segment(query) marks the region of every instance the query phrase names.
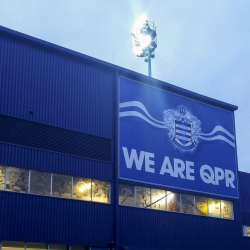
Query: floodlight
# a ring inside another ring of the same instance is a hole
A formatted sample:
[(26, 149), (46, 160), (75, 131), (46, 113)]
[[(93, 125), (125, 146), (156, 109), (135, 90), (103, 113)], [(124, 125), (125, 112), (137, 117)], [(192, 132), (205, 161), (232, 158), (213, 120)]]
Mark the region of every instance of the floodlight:
[(156, 28), (153, 22), (151, 22), (147, 20), (147, 16), (143, 13), (136, 21), (133, 27), (131, 37), (132, 35), (133, 49), (134, 54), (139, 57), (144, 57), (144, 61), (149, 63), (148, 64), (148, 74), (151, 78), (151, 61), (155, 56), (155, 50), (157, 46), (157, 39)]

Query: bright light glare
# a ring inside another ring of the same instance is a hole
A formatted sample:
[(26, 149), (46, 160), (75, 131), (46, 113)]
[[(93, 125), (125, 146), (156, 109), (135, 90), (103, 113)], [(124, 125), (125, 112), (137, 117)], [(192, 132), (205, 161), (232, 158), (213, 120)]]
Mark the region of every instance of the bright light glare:
[(134, 25), (132, 30), (133, 36), (132, 35), (133, 45), (133, 51), (136, 55), (140, 56), (143, 52), (143, 48), (144, 50), (150, 43), (152, 39), (149, 35), (145, 35), (141, 33), (141, 29), (146, 22), (147, 20), (147, 16), (144, 14), (137, 19)]
[(84, 184), (86, 185), (82, 185), (79, 187), (79, 191), (82, 192), (83, 192), (87, 189), (91, 188), (91, 184)]
[(143, 26), (147, 20), (147, 16), (144, 14), (143, 14), (135, 21), (132, 31), (133, 34), (137, 34), (140, 33), (140, 30)]

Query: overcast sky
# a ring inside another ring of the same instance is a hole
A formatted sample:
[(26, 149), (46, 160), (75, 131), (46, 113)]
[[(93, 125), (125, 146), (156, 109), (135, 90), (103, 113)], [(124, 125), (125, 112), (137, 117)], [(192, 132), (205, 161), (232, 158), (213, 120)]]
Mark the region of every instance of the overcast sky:
[(152, 62), (152, 73), (153, 77), (189, 90), (236, 105), (240, 108), (235, 112), (239, 170), (250, 173), (250, 0), (132, 0), (0, 0), (0, 25), (56, 44), (143, 74), (147, 74), (147, 66), (142, 59), (135, 56), (132, 51), (131, 32), (134, 21), (143, 13), (147, 14), (149, 20), (155, 23), (158, 36), (158, 47), (156, 51), (156, 57)]

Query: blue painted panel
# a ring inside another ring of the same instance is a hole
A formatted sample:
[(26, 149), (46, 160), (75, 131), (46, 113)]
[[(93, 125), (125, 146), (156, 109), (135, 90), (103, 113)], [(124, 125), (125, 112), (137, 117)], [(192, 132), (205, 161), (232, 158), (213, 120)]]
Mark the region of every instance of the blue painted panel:
[(113, 165), (109, 163), (78, 157), (68, 155), (25, 147), (3, 143), (0, 142), (0, 164), (12, 165), (43, 170), (47, 171), (56, 172), (60, 172), (66, 174), (102, 179), (112, 181), (112, 171)]
[(250, 212), (250, 189), (249, 185), (250, 181), (250, 174), (248, 173), (240, 172), (240, 171), (238, 172), (239, 178), (239, 187), (240, 193), (241, 207), (243, 211), (247, 211)]
[(111, 205), (98, 203), (72, 200), (60, 198), (38, 196), (34, 195), (15, 193), (0, 191), (1, 208), (0, 219), (1, 230), (0, 231), (0, 239), (3, 240), (28, 241), (52, 243), (78, 244), (105, 247), (113, 236), (113, 209)]
[(119, 136), (120, 143), (119, 148), (120, 160), (119, 177), (121, 178), (196, 191), (213, 194), (237, 198), (238, 194), (237, 173), (237, 165), (235, 143), (233, 113), (229, 111), (220, 109), (191, 99), (121, 77), (120, 80), (120, 132)]
[(169, 212), (159, 211), (154, 211), (147, 209), (134, 208), (121, 206), (119, 209), (120, 211), (120, 242), (121, 246), (128, 246), (132, 249), (198, 249), (204, 249), (208, 250), (212, 249), (216, 250), (227, 249), (241, 249), (242, 245), (242, 227), (240, 222), (222, 219), (212, 218), (200, 216)]
[[(42, 45), (18, 38), (9, 36), (4, 32), (0, 32), (0, 80), (1, 84), (0, 99), (0, 113), (7, 115), (21, 118), (77, 131), (105, 137), (112, 138), (113, 126), (114, 86), (115, 77), (114, 72), (110, 71), (105, 68), (91, 64), (90, 62), (61, 52)], [(35, 115), (29, 115), (29, 111), (33, 111)]]

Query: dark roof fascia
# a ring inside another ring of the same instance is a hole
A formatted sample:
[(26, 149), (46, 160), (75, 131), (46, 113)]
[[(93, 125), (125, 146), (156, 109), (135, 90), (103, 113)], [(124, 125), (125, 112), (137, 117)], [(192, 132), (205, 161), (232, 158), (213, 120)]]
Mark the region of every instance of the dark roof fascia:
[(233, 111), (237, 110), (238, 108), (237, 106), (227, 103), (193, 92), (159, 80), (155, 79), (121, 67), (98, 59), (77, 52), (45, 41), (22, 33), (0, 26), (0, 34), (10, 36), (23, 40), (27, 43), (31, 43), (35, 44), (39, 46), (45, 47), (50, 50), (52, 50), (56, 52), (60, 52), (68, 56), (83, 60), (89, 63), (101, 66), (106, 68), (112, 71), (118, 71), (118, 75), (121, 76), (126, 77), (130, 79), (148, 84), (153, 86), (157, 86), (167, 91), (177, 94), (202, 102), (206, 103), (210, 105), (218, 107), (226, 110)]

